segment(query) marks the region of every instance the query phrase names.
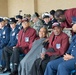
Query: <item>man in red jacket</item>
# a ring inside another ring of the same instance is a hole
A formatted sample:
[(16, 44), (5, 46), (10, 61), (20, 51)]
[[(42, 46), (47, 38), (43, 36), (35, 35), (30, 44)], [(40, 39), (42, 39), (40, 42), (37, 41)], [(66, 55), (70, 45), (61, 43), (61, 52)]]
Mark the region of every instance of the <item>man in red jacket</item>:
[[(8, 56), (12, 54), (11, 59), (13, 71), (12, 72), (10, 75), (16, 75), (17, 74), (17, 70), (20, 59), (19, 55), (20, 57), (20, 54), (27, 54), (28, 53), (30, 49), (32, 44), (36, 37), (36, 30), (30, 27), (29, 20), (26, 18), (22, 20), (22, 23), (23, 29), (19, 31), (18, 36), (18, 41), (16, 46), (14, 47), (13, 48), (11, 51), (5, 51), (6, 60), (9, 59), (10, 56)], [(4, 73), (10, 70), (7, 68), (8, 66), (10, 68), (10, 64), (9, 66), (10, 63), (10, 60), (6, 62), (9, 64), (6, 64), (7, 67), (6, 68), (4, 71)]]
[(37, 59), (34, 63), (31, 70), (31, 75), (44, 75), (45, 70), (47, 63), (51, 60), (56, 59), (56, 58), (61, 56), (65, 53), (68, 48), (69, 44), (69, 36), (68, 38), (67, 34), (63, 33), (62, 30), (62, 29), (59, 23), (55, 22), (57, 23), (55, 23), (52, 25), (53, 31), (49, 38), (48, 39), (49, 45), (48, 46), (48, 50), (47, 48), (46, 52), (41, 53), (41, 58)]
[(72, 9), (68, 9), (64, 11), (65, 10), (58, 9), (55, 13), (55, 18), (60, 22), (61, 22), (62, 27), (65, 28), (66, 27), (67, 28), (71, 28), (73, 24), (72, 24), (75, 20), (76, 22), (76, 8), (70, 8)]

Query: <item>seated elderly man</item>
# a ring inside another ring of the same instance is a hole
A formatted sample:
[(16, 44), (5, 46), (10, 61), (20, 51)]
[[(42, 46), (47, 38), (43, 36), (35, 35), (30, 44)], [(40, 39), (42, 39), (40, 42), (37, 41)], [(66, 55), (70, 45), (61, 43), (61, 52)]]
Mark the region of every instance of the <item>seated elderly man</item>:
[[(45, 70), (47, 63), (51, 60), (53, 60), (63, 55), (66, 51), (69, 45), (69, 36), (68, 38), (67, 34), (63, 33), (62, 30), (62, 29), (59, 23), (56, 22), (52, 25), (53, 31), (48, 40), (49, 43), (48, 48), (46, 51), (46, 52), (41, 53), (41, 58), (37, 59), (34, 63), (31, 70), (31, 75), (44, 75)], [(48, 75), (48, 74), (47, 73), (47, 75)]]
[[(67, 53), (66, 51), (65, 55), (62, 56), (64, 57), (60, 57), (60, 58), (49, 62), (47, 65), (44, 75), (70, 75), (70, 72), (75, 69), (76, 57), (76, 34), (75, 34), (72, 39), (72, 41), (69, 47)], [(74, 24), (72, 28), (74, 32), (76, 32), (76, 24), (75, 25)]]
[(27, 54), (22, 60), (20, 63), (18, 73), (18, 75), (29, 75), (29, 72), (34, 62), (40, 55), (40, 53), (41, 53), (43, 48), (44, 48), (42, 44), (45, 39), (46, 39), (47, 35), (47, 28), (43, 27), (41, 29), (40, 27), (39, 35), (39, 39), (35, 41), (34, 41), (33, 45), (31, 49)]
[[(2, 71), (2, 70), (5, 66), (2, 62), (2, 57), (1, 59), (3, 48), (8, 44), (10, 37), (10, 28), (7, 26), (5, 26), (5, 22), (4, 22), (3, 18), (0, 18), (0, 71)], [(3, 68), (3, 66), (4, 66), (4, 67)]]

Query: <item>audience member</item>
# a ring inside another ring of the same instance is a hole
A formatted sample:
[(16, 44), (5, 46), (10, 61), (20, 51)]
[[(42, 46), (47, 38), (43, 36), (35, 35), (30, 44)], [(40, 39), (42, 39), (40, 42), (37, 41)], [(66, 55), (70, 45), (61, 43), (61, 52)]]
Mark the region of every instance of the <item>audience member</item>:
[(37, 33), (37, 35), (40, 29), (43, 25), (42, 21), (39, 19), (38, 15), (34, 14), (31, 16), (31, 18), (34, 24), (32, 25), (35, 30), (36, 30)]
[(65, 28), (71, 28), (73, 24), (72, 23), (72, 18), (75, 17), (76, 17), (76, 8), (70, 8), (72, 9), (68, 9), (64, 11), (65, 10), (58, 9), (55, 13), (55, 17), (61, 24), (63, 28), (67, 27)]
[(29, 14), (27, 14), (26, 17), (30, 22), (31, 19), (31, 15)]
[(53, 25), (54, 22), (58, 22), (57, 21), (54, 16), (55, 12), (55, 10), (51, 10), (50, 13), (50, 18)]
[(5, 23), (3, 19), (4, 18), (0, 18), (0, 66), (1, 64), (0, 70), (2, 70), (4, 65), (2, 62), (2, 51), (4, 47), (8, 44), (10, 36), (10, 28), (6, 26), (5, 27)]
[(18, 20), (16, 24), (17, 24), (17, 26), (21, 31), (22, 27), (22, 22), (23, 16), (19, 15), (16, 15), (16, 19)]
[(44, 14), (42, 18), (43, 18), (43, 24), (46, 28), (47, 26), (47, 30), (48, 29), (52, 28), (52, 22), (50, 20), (50, 15), (48, 14)]
[(10, 20), (6, 18), (4, 19), (5, 25), (6, 26), (10, 27), (9, 21)]

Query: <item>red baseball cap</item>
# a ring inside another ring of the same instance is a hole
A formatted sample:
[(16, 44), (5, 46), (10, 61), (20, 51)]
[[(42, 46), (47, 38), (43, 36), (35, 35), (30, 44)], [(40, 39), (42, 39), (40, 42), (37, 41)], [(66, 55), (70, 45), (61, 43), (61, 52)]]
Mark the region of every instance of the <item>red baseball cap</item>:
[(56, 22), (52, 24), (52, 28), (57, 27), (61, 27), (60, 24), (61, 23)]
[(29, 19), (28, 18), (24, 18), (23, 20), (22, 18), (22, 22), (27, 21), (25, 22), (29, 22)]

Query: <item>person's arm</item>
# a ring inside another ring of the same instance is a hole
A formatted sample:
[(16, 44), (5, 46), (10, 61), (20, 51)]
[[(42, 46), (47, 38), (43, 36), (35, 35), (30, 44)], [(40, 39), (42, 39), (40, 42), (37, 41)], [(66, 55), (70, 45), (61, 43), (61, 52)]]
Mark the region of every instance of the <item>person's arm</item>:
[(16, 46), (18, 39), (17, 37), (18, 35), (19, 30), (16, 30), (15, 33), (14, 39), (11, 44), (12, 48), (14, 46)]
[(64, 54), (68, 48), (69, 46), (69, 40), (68, 36), (63, 39), (62, 40), (61, 47), (59, 49), (53, 48), (57, 50), (54, 52), (46, 52), (46, 54), (50, 56), (53, 55), (60, 55), (60, 56)]
[(5, 31), (5, 38), (2, 37), (1, 43), (0, 44), (0, 48), (2, 48), (8, 44), (9, 43), (10, 35), (10, 28), (7, 28)]
[(17, 42), (16, 47), (19, 47), (19, 45), (21, 37), (20, 35), (22, 35), (21, 32), (23, 30), (20, 30), (18, 34), (18, 38)]
[(66, 53), (69, 54), (71, 53), (71, 49), (74, 44), (75, 38), (76, 40), (76, 36), (75, 34), (72, 38), (72, 40), (68, 49)]

